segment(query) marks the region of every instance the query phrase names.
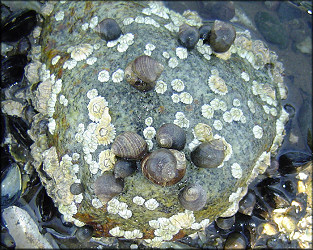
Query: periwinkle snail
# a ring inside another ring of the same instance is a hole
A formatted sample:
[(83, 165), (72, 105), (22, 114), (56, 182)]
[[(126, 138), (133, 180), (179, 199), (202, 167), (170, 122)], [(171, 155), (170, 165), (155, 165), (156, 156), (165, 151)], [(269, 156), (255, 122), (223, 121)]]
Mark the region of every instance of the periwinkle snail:
[(101, 38), (107, 41), (115, 40), (121, 36), (122, 32), (118, 24), (114, 19), (110, 18), (107, 18), (103, 20), (96, 26), (95, 31), (99, 34)]
[(164, 66), (158, 62), (158, 61), (151, 57), (146, 55), (143, 55), (138, 57), (130, 63), (127, 66), (125, 70), (125, 75), (126, 81), (139, 91), (145, 92), (153, 89), (156, 84), (156, 81), (160, 76), (164, 69)]
[(97, 178), (94, 184), (94, 188), (96, 196), (98, 197), (101, 202), (105, 204), (115, 196), (122, 192), (124, 185), (123, 180), (121, 179), (117, 179), (110, 173), (105, 173)]
[(194, 211), (198, 211), (202, 209), (206, 204), (207, 198), (205, 190), (204, 190), (200, 184), (193, 184), (183, 188), (180, 192), (178, 197), (179, 201), (184, 208), (190, 210)]
[(222, 140), (218, 139), (217, 139), (212, 140), (207, 142), (203, 142), (198, 146), (191, 152), (191, 159), (194, 164), (198, 167), (203, 168), (214, 168), (219, 166), (223, 161), (225, 157), (225, 148), (226, 148)]
[(111, 148), (112, 152), (117, 156), (126, 159), (135, 160), (139, 160), (146, 154), (148, 149), (146, 141), (139, 135), (133, 132), (127, 131), (117, 136), (114, 141)]
[(129, 161), (123, 160), (121, 159), (116, 162), (114, 166), (114, 174), (115, 178), (124, 178), (131, 175), (135, 172), (136, 168), (136, 162), (134, 161)]
[(182, 24), (179, 28), (178, 36), (178, 40), (180, 44), (184, 47), (188, 49), (193, 49), (197, 43), (200, 37), (198, 29), (187, 24)]
[(234, 27), (229, 23), (224, 22), (222, 21), (216, 20), (213, 25), (209, 37), (209, 43), (211, 47), (215, 52), (222, 53), (227, 52), (230, 47), (233, 43), (236, 37), (236, 31)]
[(165, 186), (170, 186), (175, 184), (181, 180), (184, 177), (186, 169), (186, 165), (184, 153), (176, 150), (171, 150), (163, 148), (162, 149), (158, 149), (154, 151), (145, 157), (141, 162), (142, 172), (147, 179), (158, 185)]
[(186, 139), (186, 135), (185, 130), (175, 124), (171, 123), (166, 123), (168, 124), (163, 124), (158, 130), (156, 134), (156, 138), (157, 142), (160, 147), (169, 148), (180, 150), (181, 150), (185, 147)]

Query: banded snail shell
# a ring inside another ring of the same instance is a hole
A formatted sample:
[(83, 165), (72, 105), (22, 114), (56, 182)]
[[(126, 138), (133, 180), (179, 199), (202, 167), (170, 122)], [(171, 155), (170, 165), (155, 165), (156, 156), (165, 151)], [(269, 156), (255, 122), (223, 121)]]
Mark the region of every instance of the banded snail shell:
[(198, 184), (193, 184), (183, 188), (180, 192), (178, 197), (181, 204), (184, 208), (190, 210), (194, 211), (198, 211), (200, 210), (206, 205), (207, 197), (205, 190)]
[(148, 149), (146, 141), (139, 135), (133, 132), (127, 131), (117, 136), (113, 143), (112, 144), (111, 151), (117, 156), (126, 159), (135, 160), (139, 160), (146, 154)]

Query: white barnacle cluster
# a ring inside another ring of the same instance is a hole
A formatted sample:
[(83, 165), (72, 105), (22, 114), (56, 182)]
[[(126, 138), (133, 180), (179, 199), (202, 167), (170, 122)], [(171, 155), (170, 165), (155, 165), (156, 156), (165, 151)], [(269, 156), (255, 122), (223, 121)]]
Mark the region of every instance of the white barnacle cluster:
[(101, 70), (98, 74), (98, 80), (101, 82), (105, 82), (109, 81), (110, 77), (109, 72), (105, 69), (103, 70)]
[(107, 43), (107, 47), (111, 48), (117, 45), (117, 51), (121, 53), (125, 52), (128, 48), (130, 46), (134, 43), (134, 35), (131, 33), (127, 33), (123, 35), (122, 35), (117, 39), (112, 41), (108, 41)]
[(116, 133), (114, 125), (111, 122), (111, 117), (109, 111), (108, 104), (104, 97), (98, 95), (98, 91), (96, 89), (92, 89), (87, 92), (87, 98), (90, 99), (89, 103), (87, 107), (89, 112), (88, 114), (91, 121), (94, 122), (89, 123), (86, 130), (84, 124), (79, 124), (75, 136), (76, 142), (82, 143), (83, 151), (85, 154), (84, 158), (89, 167), (91, 173), (96, 174), (100, 168), (102, 173), (111, 169), (115, 162), (115, 155), (109, 150), (102, 150), (99, 155), (99, 160), (98, 162), (92, 159), (91, 153), (95, 152), (99, 144), (106, 146), (113, 142)]
[(252, 86), (252, 93), (257, 96), (258, 95), (259, 95), (262, 101), (266, 102), (266, 103), (275, 107), (277, 106), (276, 95), (275, 89), (273, 88), (268, 84), (259, 83), (255, 81), (253, 81)]
[(263, 131), (262, 127), (258, 126), (260, 125), (255, 125), (252, 130), (253, 130), (254, 137), (257, 139), (261, 139), (263, 135)]
[(171, 57), (168, 62), (168, 66), (171, 68), (176, 68), (177, 67), (179, 63), (176, 57)]
[(155, 220), (150, 220), (149, 223), (150, 227), (154, 228), (154, 232), (155, 238), (147, 240), (144, 240), (148, 243), (152, 243), (158, 241), (160, 242), (172, 240), (174, 235), (178, 233), (181, 229), (187, 229), (197, 227), (200, 225), (199, 229), (202, 226), (207, 226), (203, 224), (208, 224), (208, 220), (203, 222), (197, 223), (195, 222), (195, 218), (193, 212), (194, 211), (185, 210), (185, 212), (181, 213), (175, 214), (168, 218), (161, 217)]
[(64, 11), (61, 10), (59, 11), (54, 15), (56, 16), (54, 16), (56, 21), (62, 21), (64, 18)]
[(238, 107), (241, 105), (240, 100), (236, 98), (234, 99), (233, 100), (233, 106)]
[(231, 108), (231, 110), (229, 111), (231, 115), (233, 120), (236, 121), (240, 121), (242, 116), (243, 116), (243, 113), (241, 109), (237, 108)]
[(131, 218), (132, 214), (131, 210), (127, 209), (128, 207), (128, 205), (126, 203), (118, 201), (116, 198), (112, 198), (107, 204), (107, 209), (108, 213), (113, 214), (117, 214), (121, 217), (125, 219), (127, 219)]
[(73, 47), (68, 48), (67, 52), (70, 53), (71, 53), (71, 58), (78, 62), (83, 60), (87, 59), (88, 56), (92, 54), (93, 50), (93, 46), (89, 44), (85, 43), (86, 44), (80, 44)]
[(160, 94), (164, 94), (167, 89), (167, 84), (162, 80), (157, 80), (155, 88), (154, 88), (157, 93)]
[(175, 117), (176, 118), (173, 123), (183, 128), (183, 127), (188, 128), (189, 128), (189, 120), (186, 118), (184, 113), (182, 112), (176, 112)]
[(67, 69), (71, 70), (72, 69), (77, 65), (77, 61), (74, 59), (70, 59), (66, 61), (65, 61), (63, 65), (63, 69)]
[(117, 237), (123, 237), (127, 239), (135, 239), (142, 238), (143, 236), (143, 234), (140, 230), (136, 229), (132, 230), (134, 231), (125, 231), (121, 229), (117, 226), (109, 230), (109, 232), (112, 236)]
[(110, 149), (106, 149), (106, 150), (101, 151), (99, 155), (99, 159), (98, 161), (99, 167), (101, 171), (101, 174), (106, 171), (112, 170), (116, 161), (116, 157), (115, 156), (111, 151)]
[(145, 202), (144, 204), (147, 209), (150, 210), (155, 210), (159, 205), (159, 204), (156, 199), (152, 198), (146, 201)]
[(176, 56), (181, 59), (186, 59), (188, 56), (188, 52), (186, 48), (182, 47), (177, 47), (176, 50)]
[(222, 163), (218, 168), (223, 166), (223, 165), (225, 161), (229, 161), (229, 160), (231, 157), (233, 150), (232, 152), (232, 148), (231, 144), (228, 143), (225, 138), (217, 134), (215, 134), (214, 137), (214, 139), (221, 139), (226, 148), (225, 149), (225, 157)]
[(249, 109), (254, 115), (255, 111), (256, 113), (255, 106), (252, 100), (248, 100), (247, 103)]
[(149, 43), (147, 44), (146, 44), (144, 52), (145, 55), (151, 56), (153, 49), (154, 51), (156, 47), (154, 47), (156, 46), (150, 43)]
[(93, 65), (97, 60), (97, 57), (90, 57), (86, 59), (86, 63), (89, 65)]
[(145, 119), (145, 123), (147, 126), (151, 126), (153, 122), (153, 118), (152, 117), (148, 117)]
[(150, 126), (146, 127), (143, 131), (143, 134), (144, 138), (149, 140), (153, 139), (156, 134), (156, 131), (154, 127)]
[(59, 100), (60, 104), (61, 104), (65, 106), (69, 105), (68, 104), (68, 100), (64, 95), (60, 95)]
[(115, 71), (112, 75), (112, 80), (114, 83), (118, 83), (122, 81), (124, 77), (124, 71), (121, 69), (119, 69)]
[(214, 109), (211, 105), (207, 104), (204, 104), (203, 106), (202, 104), (201, 111), (202, 116), (208, 119), (211, 119), (213, 117), (214, 113)]
[(236, 192), (232, 193), (229, 197), (229, 201), (231, 204), (228, 208), (221, 216), (226, 217), (232, 216), (234, 214), (238, 211), (239, 205), (239, 200), (246, 194), (247, 190), (247, 188), (243, 189), (243, 187), (239, 187)]
[(132, 24), (134, 22), (134, 18), (132, 17), (127, 17), (123, 20), (123, 24), (126, 26)]
[(180, 101), (185, 104), (191, 104), (193, 102), (193, 98), (190, 93), (186, 92), (183, 92), (179, 94)]
[(213, 125), (214, 128), (219, 131), (222, 130), (223, 126), (222, 122), (219, 120), (214, 120)]
[(233, 177), (237, 179), (240, 179), (242, 176), (242, 171), (241, 166), (237, 163), (235, 163), (231, 165), (231, 172)]
[(165, 7), (161, 4), (158, 2), (149, 2), (149, 4), (150, 10), (145, 10), (145, 8), (142, 12), (147, 15), (148, 15), (147, 13), (153, 14), (158, 16), (164, 19), (169, 19), (169, 14), (168, 16), (169, 10), (169, 9)]
[(229, 92), (228, 91), (228, 90), (224, 80), (218, 75), (211, 75), (208, 80), (208, 83), (211, 90), (215, 93), (220, 95), (224, 95)]
[(174, 90), (178, 92), (180, 92), (184, 90), (185, 86), (182, 80), (178, 79), (175, 79), (171, 81), (171, 85), (173, 89)]
[(145, 203), (145, 199), (143, 197), (139, 196), (135, 196), (133, 199), (133, 203), (134, 203), (141, 206)]
[(272, 147), (271, 148), (271, 152), (275, 152), (282, 143), (284, 136), (284, 126), (287, 121), (288, 121), (289, 117), (288, 113), (286, 112), (284, 108), (282, 108), (280, 117), (279, 118), (276, 122), (276, 135), (273, 141)]
[(199, 39), (198, 43), (196, 45), (196, 49), (197, 49), (199, 53), (201, 53), (206, 60), (210, 60), (211, 58), (212, 50), (210, 46), (206, 44), (203, 43), (203, 39)]
[(74, 222), (75, 225), (79, 227), (81, 227), (85, 225), (86, 224), (72, 217), (77, 213), (77, 208), (74, 202), (69, 205), (60, 204), (58, 208), (60, 213), (64, 215), (64, 220), (68, 222)]
[(101, 208), (103, 205), (99, 199), (98, 198), (94, 198), (93, 200), (92, 198), (92, 206), (96, 208)]
[(227, 110), (227, 106), (226, 102), (222, 101), (224, 100), (219, 100), (218, 98), (214, 98), (214, 99), (210, 101), (210, 106), (215, 110), (220, 110), (224, 112)]

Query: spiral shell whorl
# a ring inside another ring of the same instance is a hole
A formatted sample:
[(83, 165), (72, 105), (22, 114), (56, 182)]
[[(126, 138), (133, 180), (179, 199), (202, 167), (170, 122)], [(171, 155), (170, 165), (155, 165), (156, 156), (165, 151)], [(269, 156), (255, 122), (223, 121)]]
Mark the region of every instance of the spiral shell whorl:
[(186, 209), (194, 211), (198, 211), (202, 209), (206, 204), (207, 199), (205, 190), (198, 184), (193, 184), (188, 186), (187, 186), (180, 191), (178, 198), (182, 206)]

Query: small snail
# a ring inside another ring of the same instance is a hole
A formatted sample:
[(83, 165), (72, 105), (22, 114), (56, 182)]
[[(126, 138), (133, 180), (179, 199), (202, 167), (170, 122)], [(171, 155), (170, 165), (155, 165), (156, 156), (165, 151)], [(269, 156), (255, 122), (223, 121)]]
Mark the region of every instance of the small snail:
[(185, 174), (186, 169), (186, 165), (184, 153), (176, 150), (172, 150), (161, 148), (163, 149), (158, 149), (154, 151), (144, 158), (141, 163), (142, 171), (145, 177), (154, 183), (163, 186), (170, 186), (175, 184), (183, 178)]
[(209, 38), (209, 43), (212, 48), (215, 52), (222, 53), (227, 52), (230, 47), (233, 43), (236, 37), (236, 31), (234, 27), (229, 23), (224, 22), (222, 21), (216, 20), (213, 25)]
[(122, 192), (123, 190), (124, 184), (122, 179), (117, 179), (110, 173), (105, 173), (97, 178), (94, 184), (94, 188), (96, 196), (98, 197), (101, 202), (105, 204), (115, 196)]
[(202, 38), (204, 43), (208, 43), (208, 41), (210, 34), (211, 30), (211, 26), (206, 24), (204, 25), (203, 25), (199, 28), (199, 32), (200, 38)]
[(124, 178), (131, 175), (135, 172), (136, 168), (136, 162), (134, 161), (119, 160), (115, 163), (114, 168), (114, 174), (115, 178)]
[(178, 196), (179, 201), (184, 208), (190, 210), (194, 211), (198, 211), (202, 209), (206, 204), (207, 198), (206, 193), (202, 187), (198, 184), (193, 184), (183, 188), (180, 192)]
[(205, 168), (214, 168), (220, 165), (223, 161), (225, 157), (225, 146), (221, 139), (215, 139), (208, 142), (203, 142), (198, 146), (191, 152), (191, 159), (194, 164), (198, 167)]
[(194, 48), (198, 41), (200, 36), (197, 28), (190, 26), (186, 24), (182, 24), (179, 28), (178, 36), (178, 40), (182, 46), (188, 49), (190, 49)]
[(241, 233), (237, 232), (233, 232), (229, 234), (224, 244), (224, 248), (225, 250), (230, 249), (246, 249), (247, 245), (245, 238)]
[(96, 26), (95, 31), (99, 34), (101, 38), (107, 41), (115, 40), (121, 36), (122, 32), (118, 24), (114, 19), (110, 18), (107, 18), (103, 20)]
[(147, 152), (148, 149), (146, 141), (139, 135), (133, 132), (127, 131), (117, 136), (113, 143), (112, 144), (111, 151), (117, 156), (126, 159), (134, 160), (138, 160), (142, 158)]
[(175, 124), (171, 123), (166, 123), (168, 124), (163, 124), (158, 130), (156, 134), (156, 138), (157, 142), (160, 147), (169, 148), (180, 150), (184, 148), (186, 141), (186, 134), (184, 130), (180, 127)]
[(125, 77), (127, 82), (137, 89), (143, 92), (149, 91), (149, 90), (153, 89), (156, 83), (156, 81), (164, 70), (164, 66), (157, 61), (151, 57), (146, 55), (143, 55), (138, 57), (127, 66), (125, 70)]
[(83, 187), (81, 183), (73, 183), (70, 187), (70, 192), (74, 195), (78, 195), (84, 191)]

